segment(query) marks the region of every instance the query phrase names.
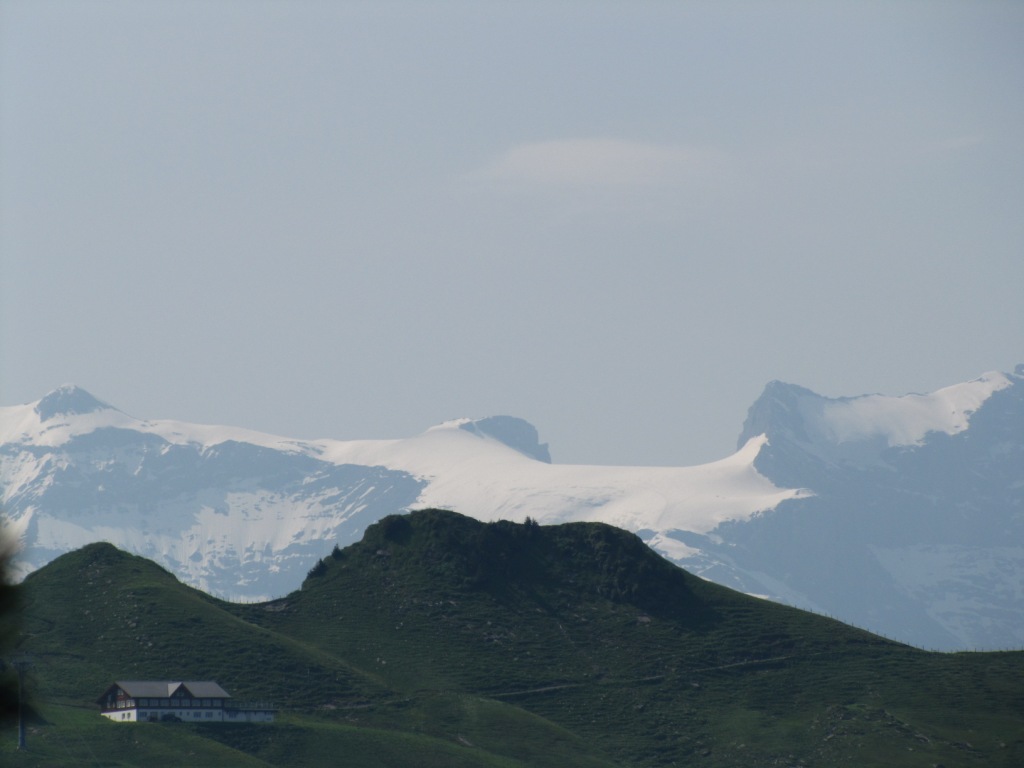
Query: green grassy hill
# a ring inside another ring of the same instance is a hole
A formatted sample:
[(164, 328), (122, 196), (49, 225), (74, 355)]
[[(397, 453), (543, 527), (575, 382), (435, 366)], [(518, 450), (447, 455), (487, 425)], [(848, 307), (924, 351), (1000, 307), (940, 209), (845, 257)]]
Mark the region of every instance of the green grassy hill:
[[(1024, 654), (936, 654), (919, 651), (815, 615), (748, 597), (696, 578), (658, 557), (633, 535), (597, 523), (554, 526), (487, 524), (437, 510), (387, 518), (368, 529), (363, 541), (323, 560), (296, 594), (266, 604), (234, 606), (185, 587), (158, 566), (100, 543), (64, 556), (25, 580), (22, 649), (37, 659), (30, 682), (39, 715), (30, 732), (30, 752), (14, 753), (14, 730), (0, 732), (0, 762), (6, 765), (142, 765), (156, 760), (173, 765), (611, 766), (798, 766), (1024, 766)], [(274, 699), (283, 709), (274, 725), (117, 724), (104, 721), (91, 702), (115, 679), (216, 679), (238, 698)]]

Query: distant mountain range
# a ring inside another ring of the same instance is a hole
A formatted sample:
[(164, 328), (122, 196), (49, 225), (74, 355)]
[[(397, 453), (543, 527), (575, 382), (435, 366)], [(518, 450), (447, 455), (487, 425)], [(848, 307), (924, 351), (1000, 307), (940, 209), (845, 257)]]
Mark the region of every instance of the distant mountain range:
[(0, 487), (7, 527), (20, 539), (23, 574), (89, 542), (104, 541), (159, 562), (188, 583), (221, 597), (250, 601), (286, 594), (333, 548), (359, 540), (367, 526), (393, 512), (429, 507), (450, 508), (484, 521), (533, 519), (543, 524), (577, 521), (605, 522), (637, 533), (655, 550), (694, 573), (737, 589), (817, 611), (914, 645), (942, 650), (1024, 648), (1024, 365), (1012, 373), (993, 373), (925, 395), (824, 398), (798, 386), (772, 381), (750, 409), (734, 456), (696, 467), (619, 467), (554, 465), (534, 426), (509, 416), (447, 422), (410, 439), (373, 441), (293, 440), (239, 429), (133, 418), (75, 386), (60, 387), (33, 404), (0, 408)]

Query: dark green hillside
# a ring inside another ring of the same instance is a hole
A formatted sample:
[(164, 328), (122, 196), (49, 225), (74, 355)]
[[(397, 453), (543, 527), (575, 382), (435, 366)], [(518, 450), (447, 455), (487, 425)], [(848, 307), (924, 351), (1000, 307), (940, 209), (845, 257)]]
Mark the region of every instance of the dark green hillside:
[[(120, 551), (108, 544), (94, 544), (62, 557), (26, 579), (23, 591), (22, 639), (18, 650), (30, 653), (36, 662), (29, 683), (37, 712), (29, 735), (30, 753), (13, 753), (16, 737), (11, 727), (0, 732), (0, 765), (144, 765), (154, 761), (177, 766), (185, 754), (189, 765), (230, 766), (322, 766), (341, 753), (352, 766), (405, 766), (410, 753), (424, 766), (487, 766), (562, 765), (595, 768), (611, 765), (574, 735), (541, 718), (505, 704), (442, 691), (418, 698), (387, 686), (373, 670), (356, 670), (339, 655), (310, 642), (300, 633), (281, 633), (238, 617), (237, 608), (179, 583), (171, 574), (149, 561)], [(208, 679), (221, 681), (237, 699), (272, 699), (284, 709), (275, 725), (214, 727), (197, 725), (115, 724), (101, 718), (93, 700), (115, 679)], [(254, 606), (257, 612), (274, 613), (278, 605)]]
[[(173, 575), (148, 560), (122, 552), (107, 543), (96, 543), (62, 557), (25, 580), (24, 645), (37, 659), (40, 674), (45, 674), (48, 700), (75, 703), (94, 690), (93, 699), (116, 677), (120, 679), (232, 679), (232, 693), (240, 698), (271, 699), (285, 707), (300, 705), (312, 696), (331, 697), (342, 703), (357, 703), (388, 690), (377, 681), (348, 667), (335, 656), (312, 649), (300, 640), (279, 635), (238, 619), (224, 608), (228, 605), (180, 583)], [(286, 685), (286, 681), (301, 680), (301, 686)]]
[[(631, 764), (656, 765), (678, 760), (716, 765), (747, 765), (751, 759), (785, 761), (791, 754), (841, 764), (912, 765), (994, 764), (1023, 740), (1024, 654), (940, 655), (925, 653), (818, 616), (745, 596), (694, 577), (657, 556), (632, 534), (594, 523), (547, 527), (501, 523), (488, 525), (448, 512), (432, 511), (384, 520), (368, 529), (362, 543), (335, 554), (273, 613), (241, 609), (252, 621), (307, 637), (400, 688), (457, 690), (513, 703), (552, 720), (601, 745), (610, 754)], [(970, 742), (976, 751), (981, 733), (988, 742), (981, 757), (954, 744)]]
[[(60, 558), (25, 581), (25, 648), (38, 658), (33, 683), (48, 725), (36, 726), (34, 757), (9, 752), (13, 734), (1, 733), (0, 764), (43, 766), (71, 736), (89, 745), (101, 765), (140, 765), (151, 760), (116, 761), (118, 740), (131, 739), (146, 754), (168, 763), (169, 748), (187, 743), (194, 765), (325, 765), (344, 755), (346, 765), (913, 766), (1024, 766), (1024, 653), (947, 655), (922, 652), (811, 614), (745, 596), (693, 577), (653, 553), (634, 535), (596, 523), (555, 526), (484, 524), (450, 512), (432, 510), (384, 519), (368, 529), (363, 541), (324, 559), (297, 593), (264, 605), (229, 605), (183, 586), (161, 568), (102, 544)], [(272, 698), (287, 708), (271, 726), (121, 725), (103, 721), (89, 703), (114, 678), (216, 678), (238, 697)]]
[(362, 543), (336, 553), (316, 568), (298, 593), (276, 603), (276, 610), (237, 608), (248, 620), (283, 631), (296, 632), (381, 675), (390, 684), (407, 688), (454, 687), (494, 695), (526, 688), (605, 679), (643, 679), (760, 660), (904, 652), (902, 647), (847, 626), (799, 611), (756, 600), (698, 579), (657, 556), (634, 535), (604, 525), (579, 523), (547, 528), (503, 522), (487, 525), (453, 513), (433, 511), (386, 519), (368, 529)]

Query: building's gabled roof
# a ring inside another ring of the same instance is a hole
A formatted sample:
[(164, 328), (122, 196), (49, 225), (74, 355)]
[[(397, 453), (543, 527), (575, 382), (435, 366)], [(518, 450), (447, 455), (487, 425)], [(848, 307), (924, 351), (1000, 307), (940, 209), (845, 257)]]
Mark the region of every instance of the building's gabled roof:
[(213, 681), (184, 681), (180, 684), (194, 697), (199, 698), (230, 698), (230, 695), (217, 683)]
[(213, 681), (117, 681), (101, 695), (101, 700), (110, 692), (111, 688), (120, 688), (129, 696), (133, 698), (167, 698), (173, 695), (179, 688), (184, 688), (193, 698), (216, 698), (225, 699), (231, 696), (217, 683)]

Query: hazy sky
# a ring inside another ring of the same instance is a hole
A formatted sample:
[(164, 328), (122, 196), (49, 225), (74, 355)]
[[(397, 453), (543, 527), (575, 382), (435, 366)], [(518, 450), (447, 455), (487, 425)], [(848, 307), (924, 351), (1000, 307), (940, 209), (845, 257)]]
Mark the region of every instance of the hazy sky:
[(749, 406), (772, 378), (796, 382), (828, 396), (929, 391), (1024, 362), (1024, 2), (256, 2), (58, 2), (5, 0), (0, 15), (0, 405), (29, 402), (70, 381), (135, 416), (243, 426), (292, 437), (379, 438), (410, 436), (449, 418), (509, 414), (530, 420), (559, 463), (694, 464), (730, 454)]

